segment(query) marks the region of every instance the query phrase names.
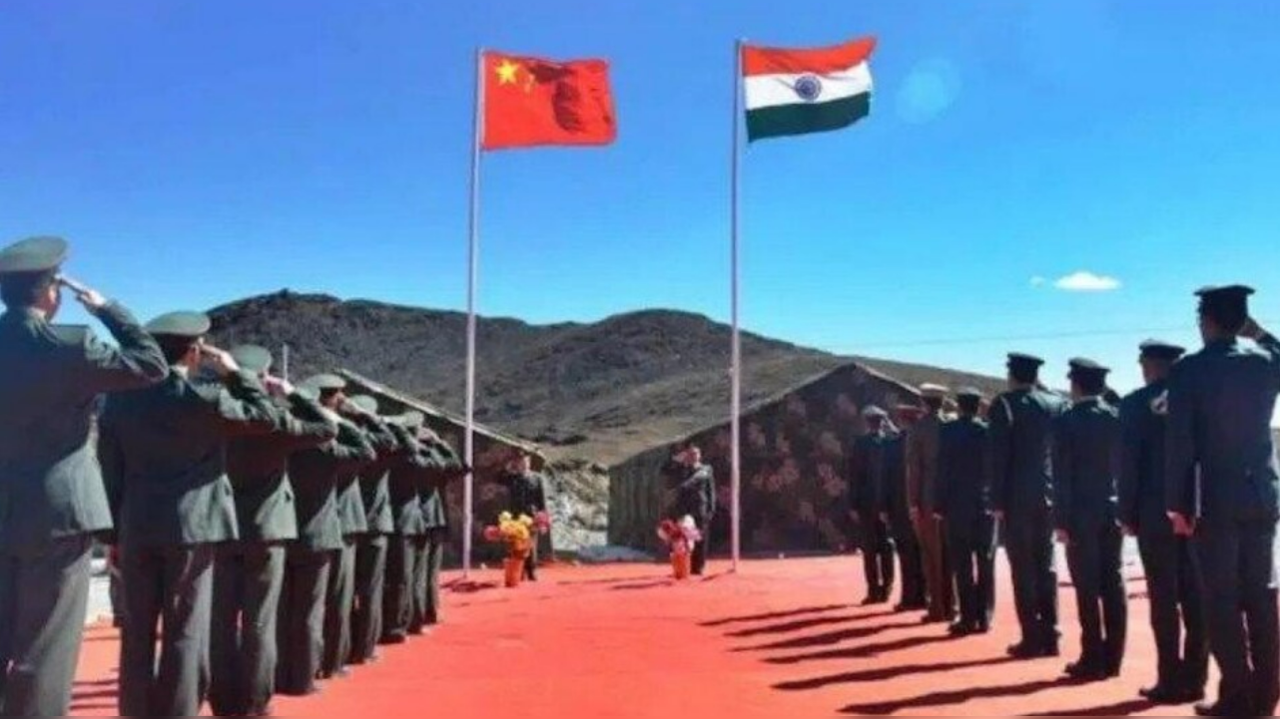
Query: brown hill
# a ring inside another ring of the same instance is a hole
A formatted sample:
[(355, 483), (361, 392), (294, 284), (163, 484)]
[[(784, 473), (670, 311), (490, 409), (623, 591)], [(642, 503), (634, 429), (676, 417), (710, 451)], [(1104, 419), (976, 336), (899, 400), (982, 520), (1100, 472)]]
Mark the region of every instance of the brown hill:
[[(477, 421), (546, 445), (553, 456), (579, 456), (610, 465), (652, 446), (723, 420), (728, 411), (729, 328), (697, 314), (665, 310), (647, 310), (610, 317), (592, 324), (572, 323), (536, 326), (508, 318), (482, 318), (478, 327), (478, 364)], [(462, 313), (421, 309), (284, 291), (231, 303), (213, 310), (214, 337), (223, 344), (253, 342), (276, 348), (289, 345), (292, 377), (343, 366), (435, 403), (454, 414), (464, 411), (465, 317)], [(844, 358), (747, 333), (743, 335), (745, 405), (763, 401), (857, 358)], [(936, 381), (996, 388), (994, 379), (939, 369), (878, 360), (864, 360), (875, 369), (909, 383)]]

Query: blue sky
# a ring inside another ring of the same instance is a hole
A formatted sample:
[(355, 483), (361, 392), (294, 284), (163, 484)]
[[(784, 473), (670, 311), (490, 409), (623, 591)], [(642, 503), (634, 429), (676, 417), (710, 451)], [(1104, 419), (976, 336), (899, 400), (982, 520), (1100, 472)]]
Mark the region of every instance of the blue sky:
[[(481, 312), (541, 322), (590, 319), (656, 305), (728, 318), (728, 164), (733, 38), (777, 45), (829, 44), (866, 33), (878, 35), (873, 116), (846, 132), (756, 144), (743, 157), (744, 323), (749, 329), (811, 346), (999, 373), (1008, 348), (1043, 353), (1056, 380), (1070, 355), (1088, 355), (1113, 364), (1122, 390), (1137, 382), (1133, 346), (1150, 331), (1193, 344), (1195, 286), (1228, 280), (1259, 286), (1258, 315), (1280, 322), (1274, 168), (1280, 166), (1279, 13), (1270, 0), (1141, 3), (1095, 0), (988, 0), (980, 2), (808, 0), (693, 3), (676, 0), (573, 0), (437, 2), (337, 1), (8, 0), (0, 18), (0, 238), (59, 232), (75, 242), (71, 272), (126, 301), (145, 317), (175, 307), (202, 307), (282, 287), (442, 308), (463, 308), (473, 52), (477, 45), (551, 57), (610, 58), (621, 136), (610, 149), (517, 151), (489, 155), (484, 162)], [(1120, 282), (1112, 292), (1065, 291), (1054, 283), (1080, 270)]]

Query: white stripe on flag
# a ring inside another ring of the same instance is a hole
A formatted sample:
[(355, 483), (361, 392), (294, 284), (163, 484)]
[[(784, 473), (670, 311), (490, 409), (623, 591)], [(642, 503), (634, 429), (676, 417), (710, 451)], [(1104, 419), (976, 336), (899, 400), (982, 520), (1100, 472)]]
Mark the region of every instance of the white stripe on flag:
[[(796, 74), (774, 74), (746, 76), (744, 80), (745, 104), (747, 110), (783, 105), (808, 104), (796, 91), (795, 87), (800, 78), (812, 75), (808, 73)], [(810, 102), (821, 103), (863, 94), (872, 91), (872, 78), (868, 64), (864, 62), (847, 70), (825, 75), (817, 75), (822, 87), (820, 95)]]

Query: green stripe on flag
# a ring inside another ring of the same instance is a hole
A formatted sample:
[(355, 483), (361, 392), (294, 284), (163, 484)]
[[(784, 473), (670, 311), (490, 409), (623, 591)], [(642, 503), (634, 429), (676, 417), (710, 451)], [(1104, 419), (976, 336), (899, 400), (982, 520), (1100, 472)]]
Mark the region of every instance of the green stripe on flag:
[(848, 126), (869, 114), (871, 93), (857, 95), (828, 102), (772, 106), (746, 111), (747, 140), (752, 141), (768, 138), (837, 130)]

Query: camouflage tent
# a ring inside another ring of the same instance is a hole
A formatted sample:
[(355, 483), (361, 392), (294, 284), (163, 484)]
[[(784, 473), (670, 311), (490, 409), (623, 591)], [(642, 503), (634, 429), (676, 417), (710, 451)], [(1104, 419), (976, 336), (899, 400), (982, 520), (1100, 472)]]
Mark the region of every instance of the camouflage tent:
[[(541, 469), (545, 464), (545, 458), (537, 446), (477, 424), (474, 433), (474, 494), (473, 559), (481, 561), (501, 559), (501, 548), (486, 543), (481, 535), (485, 525), (493, 523), (503, 508), (506, 492), (497, 481), (507, 462), (521, 450), (531, 453), (535, 469)], [(350, 394), (366, 393), (378, 398), (381, 414), (396, 414), (415, 409), (425, 415), (425, 424), (461, 453), (464, 444), (465, 420), (454, 416), (425, 401), (405, 394), (348, 370), (338, 370), (353, 385)], [(455, 563), (460, 562), (462, 547), (464, 487), (459, 480), (448, 487), (447, 496), (451, 539), (446, 558)], [(541, 549), (544, 557), (552, 557), (549, 537), (544, 537)], [(548, 504), (552, 502), (552, 486), (547, 486)]]
[[(830, 551), (853, 545), (846, 502), (845, 455), (854, 438), (865, 431), (860, 412), (868, 403), (891, 409), (896, 404), (917, 402), (918, 396), (914, 388), (856, 362), (829, 371), (777, 397), (745, 410), (742, 417), (742, 546), (744, 553)], [(727, 421), (673, 443), (647, 450), (611, 468), (609, 533), (610, 543), (651, 550), (660, 548), (654, 529), (671, 500), (658, 471), (680, 442), (691, 441), (699, 445), (715, 470), (720, 508), (711, 528), (711, 551), (726, 551), (730, 533), (730, 425)], [(981, 389), (989, 392), (998, 388), (993, 380)]]

